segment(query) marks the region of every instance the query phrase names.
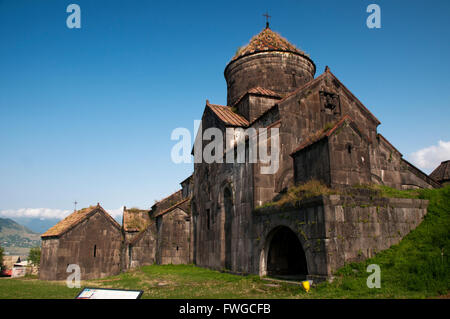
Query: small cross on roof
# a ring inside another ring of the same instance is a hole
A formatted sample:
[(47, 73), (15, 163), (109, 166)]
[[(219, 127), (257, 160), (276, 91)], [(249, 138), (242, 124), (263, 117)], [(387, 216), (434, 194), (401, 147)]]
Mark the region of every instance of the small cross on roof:
[(269, 18), (270, 18), (272, 17), (268, 14), (267, 10), (265, 14), (262, 15), (266, 18), (266, 28), (269, 28)]

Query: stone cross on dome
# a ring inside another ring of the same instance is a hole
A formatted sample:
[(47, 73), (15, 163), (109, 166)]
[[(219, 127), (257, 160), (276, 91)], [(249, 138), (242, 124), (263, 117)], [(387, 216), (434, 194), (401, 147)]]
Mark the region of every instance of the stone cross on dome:
[(267, 10), (265, 14), (262, 15), (266, 18), (266, 29), (269, 28), (269, 18), (270, 18), (272, 17), (268, 14)]

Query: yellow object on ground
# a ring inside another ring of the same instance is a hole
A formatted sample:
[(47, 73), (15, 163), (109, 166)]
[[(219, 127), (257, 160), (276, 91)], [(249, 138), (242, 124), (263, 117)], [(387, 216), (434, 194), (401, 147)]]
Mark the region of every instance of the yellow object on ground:
[(309, 292), (310, 288), (310, 282), (308, 281), (304, 281), (300, 283), (302, 284), (302, 287), (306, 290), (304, 291)]

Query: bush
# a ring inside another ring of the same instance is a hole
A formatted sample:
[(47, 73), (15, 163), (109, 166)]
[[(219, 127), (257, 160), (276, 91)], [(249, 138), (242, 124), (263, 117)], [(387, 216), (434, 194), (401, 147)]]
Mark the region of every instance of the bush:
[(40, 262), (41, 252), (41, 250), (39, 246), (31, 248), (29, 254), (28, 258), (34, 266), (39, 266)]

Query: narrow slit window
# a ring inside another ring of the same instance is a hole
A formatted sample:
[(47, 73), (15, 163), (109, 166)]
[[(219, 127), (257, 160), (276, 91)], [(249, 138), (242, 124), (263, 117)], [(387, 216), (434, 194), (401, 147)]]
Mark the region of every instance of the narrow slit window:
[(210, 228), (210, 209), (208, 209), (206, 210), (207, 226), (208, 231)]
[(96, 251), (97, 249), (95, 244), (94, 246), (94, 250), (93, 255), (94, 259), (96, 256)]

